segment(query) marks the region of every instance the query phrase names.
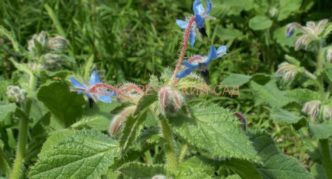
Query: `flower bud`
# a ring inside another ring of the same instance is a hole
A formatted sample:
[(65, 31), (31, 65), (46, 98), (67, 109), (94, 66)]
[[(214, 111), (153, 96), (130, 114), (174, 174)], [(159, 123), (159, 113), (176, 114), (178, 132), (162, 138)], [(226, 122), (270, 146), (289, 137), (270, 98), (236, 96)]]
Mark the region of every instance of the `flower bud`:
[(61, 51), (65, 50), (68, 46), (69, 44), (68, 40), (61, 36), (56, 36), (54, 37), (49, 39), (48, 44), (48, 48), (51, 50), (57, 51)]
[(281, 63), (278, 67), (278, 69), (276, 73), (281, 76), (283, 80), (287, 82), (288, 81), (293, 80), (298, 72), (298, 67), (296, 67), (296, 66), (286, 62)]
[(7, 91), (6, 93), (8, 97), (9, 101), (19, 103), (24, 101), (26, 97), (26, 92), (23, 88), (22, 90), (19, 86), (13, 86), (11, 85), (7, 87)]
[(116, 134), (119, 130), (122, 125), (127, 119), (127, 118), (135, 112), (136, 108), (136, 106), (130, 106), (125, 108), (120, 112), (120, 113), (115, 116), (114, 117), (111, 122), (108, 131), (109, 135), (112, 136)]
[(51, 70), (56, 69), (61, 67), (63, 60), (63, 56), (59, 54), (48, 53), (42, 56), (43, 64), (43, 68), (49, 70)]
[(181, 109), (184, 103), (184, 98), (180, 92), (176, 89), (173, 88), (169, 86), (165, 86), (160, 89), (158, 94), (159, 102), (159, 106), (163, 114), (169, 113), (171, 114), (176, 112)]
[(313, 100), (305, 103), (303, 109), (302, 107), (302, 112), (306, 113), (308, 115), (313, 119), (317, 119), (315, 118), (317, 117), (320, 110), (321, 102), (322, 101), (317, 100)]
[(47, 44), (47, 40), (48, 41), (46, 32), (43, 31), (38, 34), (34, 34), (30, 40), (28, 42), (28, 49), (31, 53), (32, 52), (36, 51), (37, 47), (37, 46), (36, 42), (37, 43), (43, 48), (45, 48)]

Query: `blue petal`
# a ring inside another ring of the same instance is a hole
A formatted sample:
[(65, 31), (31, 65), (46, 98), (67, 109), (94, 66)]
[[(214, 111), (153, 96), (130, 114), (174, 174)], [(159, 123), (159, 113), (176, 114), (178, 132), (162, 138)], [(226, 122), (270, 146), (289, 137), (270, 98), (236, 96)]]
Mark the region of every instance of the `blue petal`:
[(199, 65), (194, 65), (190, 63), (186, 60), (185, 59), (182, 63), (185, 67), (189, 68), (193, 68)]
[(190, 74), (192, 71), (196, 69), (197, 68), (188, 68), (184, 70), (183, 70), (178, 73), (177, 73), (176, 77), (179, 78), (183, 78)]
[(75, 78), (71, 77), (70, 76), (70, 81), (73, 86), (78, 89), (84, 89), (82, 90), (86, 89), (86, 86), (76, 80)]
[(223, 46), (221, 46), (218, 48), (216, 54), (217, 52), (217, 56), (218, 58), (226, 54), (227, 52), (227, 46), (221, 45)]
[(191, 47), (194, 47), (195, 42), (196, 38), (196, 34), (195, 29), (192, 29), (190, 32), (189, 36), (189, 40)]
[(105, 103), (112, 103), (112, 96), (108, 95), (96, 95), (97, 99), (98, 100)]
[(208, 15), (211, 11), (212, 9), (212, 4), (211, 0), (206, 0), (207, 6), (206, 14)]
[(101, 83), (99, 76), (97, 72), (97, 71), (94, 70), (91, 75), (90, 77), (89, 84), (90, 85), (95, 85), (99, 83)]
[(212, 46), (211, 45), (210, 50), (207, 60), (203, 63), (206, 65), (211, 62), (211, 61), (217, 57), (217, 52), (214, 46)]
[(198, 14), (199, 14), (199, 9), (197, 8), (201, 5), (201, 1), (199, 0), (195, 0), (193, 4), (193, 10), (195, 15)]
[(186, 29), (188, 25), (188, 21), (181, 20), (177, 19), (176, 22), (177, 25), (182, 29)]
[(204, 22), (205, 22), (204, 18), (200, 15), (195, 15), (195, 18), (196, 26), (200, 29), (204, 27)]

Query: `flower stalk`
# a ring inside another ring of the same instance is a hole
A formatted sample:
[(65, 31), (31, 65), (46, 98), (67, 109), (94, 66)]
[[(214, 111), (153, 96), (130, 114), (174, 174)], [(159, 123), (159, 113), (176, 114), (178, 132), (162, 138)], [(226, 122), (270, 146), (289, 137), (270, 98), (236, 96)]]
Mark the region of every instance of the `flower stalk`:
[(321, 157), (323, 167), (328, 178), (332, 178), (332, 161), (330, 152), (329, 147), (328, 139), (320, 139), (319, 142), (319, 146)]
[(26, 116), (22, 116), (20, 119), (19, 126), (19, 131), (18, 142), (14, 164), (12, 170), (10, 174), (10, 179), (17, 179), (21, 178), (22, 173), (24, 165), (24, 161), (26, 152), (26, 148), (28, 132), (28, 119)]
[(175, 150), (174, 141), (173, 135), (170, 127), (168, 123), (167, 122), (166, 118), (162, 117), (160, 119), (160, 124), (162, 136), (166, 141), (166, 167), (169, 173), (170, 171), (171, 175), (173, 173), (177, 170), (177, 166), (178, 162), (177, 157)]
[(193, 15), (189, 20), (188, 25), (185, 31), (184, 36), (180, 53), (176, 66), (171, 79), (171, 84), (174, 85), (175, 85), (177, 80), (176, 79), (176, 75), (179, 71), (181, 67), (182, 62), (184, 58), (187, 47), (189, 36), (195, 21), (195, 17)]

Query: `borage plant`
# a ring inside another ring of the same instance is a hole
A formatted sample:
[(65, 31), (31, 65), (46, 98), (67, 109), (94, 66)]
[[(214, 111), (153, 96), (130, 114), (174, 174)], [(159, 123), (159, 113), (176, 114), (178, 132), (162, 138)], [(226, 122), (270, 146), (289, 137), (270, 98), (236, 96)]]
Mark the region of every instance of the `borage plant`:
[[(24, 91), (14, 87), (9, 88), (8, 96), (16, 102), (18, 112), (21, 116), (20, 123), (18, 148), (14, 168), (9, 167), (6, 157), (0, 159), (6, 163), (5, 167), (11, 178), (20, 178), (24, 169), (24, 162), (29, 162), (34, 164), (29, 170), (29, 178), (183, 178), (204, 178), (227, 177), (256, 178), (312, 178), (306, 170), (297, 160), (282, 153), (274, 144), (273, 139), (263, 132), (252, 131), (241, 126), (245, 123), (245, 117), (238, 112), (234, 113), (217, 105), (199, 100), (194, 96), (184, 96), (185, 92), (192, 89), (204, 91), (210, 90), (208, 85), (209, 81), (208, 66), (214, 59), (219, 59), (226, 54), (227, 47), (223, 45), (217, 48), (212, 45), (207, 56), (201, 55), (194, 55), (185, 60), (188, 40), (193, 47), (197, 29), (202, 35), (207, 36), (205, 29), (205, 22), (213, 8), (210, 0), (206, 0), (206, 8), (200, 0), (195, 0), (193, 4), (194, 15), (189, 17), (185, 21), (177, 20), (177, 24), (185, 30), (178, 60), (173, 72), (166, 70), (160, 78), (152, 76), (148, 88), (143, 89), (136, 84), (128, 83), (118, 86), (101, 82), (97, 73), (93, 71), (88, 83), (83, 83), (73, 77), (69, 78), (74, 92), (70, 92), (68, 81), (64, 80), (63, 75), (56, 81), (46, 81), (39, 86), (37, 94), (38, 104), (42, 102), (47, 109), (45, 114), (36, 120), (30, 122), (29, 111), (24, 111), (26, 107), (20, 103), (24, 97)], [(36, 162), (26, 156), (27, 135), (36, 136), (38, 132), (32, 133), (34, 129), (44, 131), (48, 130), (52, 131), (40, 149), (37, 143), (28, 147), (30, 151), (39, 152)], [(43, 77), (32, 74), (32, 87), (37, 87), (36, 80)], [(82, 93), (90, 100), (90, 105), (85, 104)], [(30, 98), (34, 95), (34, 89), (31, 89)], [(33, 126), (32, 130), (28, 130), (28, 125)], [(195, 74), (197, 70), (201, 75)], [(104, 134), (108, 129), (108, 135)], [(54, 77), (48, 73), (50, 78)]]

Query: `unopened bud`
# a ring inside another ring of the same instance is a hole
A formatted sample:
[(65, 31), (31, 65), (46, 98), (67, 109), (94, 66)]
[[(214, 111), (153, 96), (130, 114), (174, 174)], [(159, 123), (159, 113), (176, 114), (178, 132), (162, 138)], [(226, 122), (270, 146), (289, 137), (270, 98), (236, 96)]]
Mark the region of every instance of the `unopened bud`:
[(23, 88), (22, 90), (19, 86), (13, 86), (11, 85), (7, 87), (7, 91), (6, 93), (9, 100), (9, 101), (19, 103), (24, 101), (26, 97), (26, 92)]
[(165, 86), (160, 89), (158, 95), (159, 101), (159, 105), (162, 113), (165, 114), (167, 113), (171, 114), (181, 109), (184, 103), (184, 98), (180, 92), (176, 89), (173, 88), (169, 86)]
[(320, 110), (321, 102), (322, 101), (317, 100), (313, 100), (305, 103), (303, 108), (302, 111), (303, 112), (310, 116), (312, 119), (316, 119), (316, 117), (317, 117)]
[(127, 118), (135, 112), (136, 108), (136, 106), (130, 106), (125, 108), (124, 108), (120, 113), (113, 117), (112, 122), (111, 121), (108, 131), (109, 135), (113, 136), (114, 135), (118, 132), (123, 123), (127, 120)]
[(37, 49), (37, 45), (36, 43), (42, 47), (40, 48), (45, 48), (47, 44), (47, 40), (48, 41), (46, 32), (43, 31), (38, 34), (34, 34), (30, 40), (28, 42), (28, 50), (31, 52), (35, 51), (36, 47)]
[(50, 70), (60, 68), (63, 62), (63, 56), (59, 54), (48, 53), (44, 55), (43, 54), (42, 60), (43, 58), (43, 67), (48, 70)]
[(288, 81), (293, 80), (298, 72), (298, 67), (296, 67), (296, 66), (286, 62), (281, 63), (278, 67), (278, 69), (276, 73), (281, 76), (284, 81)]
[(68, 40), (61, 36), (56, 36), (54, 37), (49, 39), (48, 44), (48, 48), (51, 50), (57, 51), (61, 51), (65, 50), (68, 46), (69, 43)]

